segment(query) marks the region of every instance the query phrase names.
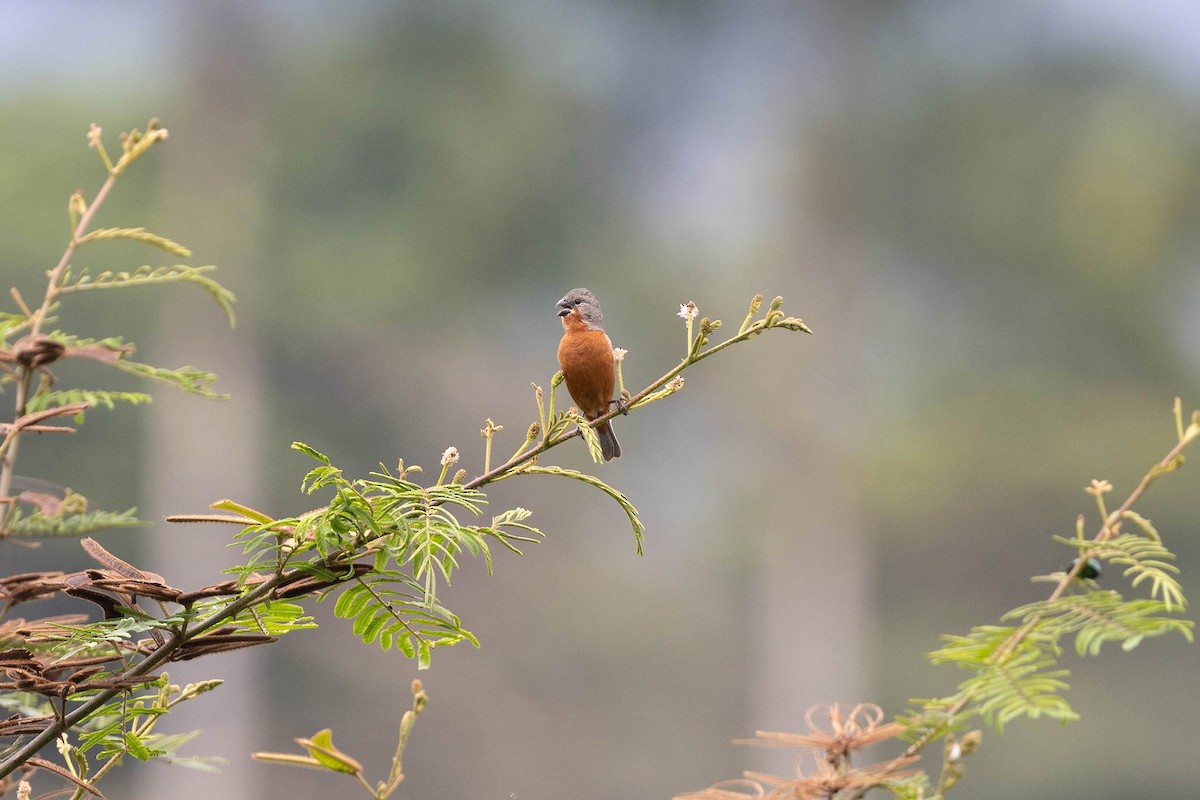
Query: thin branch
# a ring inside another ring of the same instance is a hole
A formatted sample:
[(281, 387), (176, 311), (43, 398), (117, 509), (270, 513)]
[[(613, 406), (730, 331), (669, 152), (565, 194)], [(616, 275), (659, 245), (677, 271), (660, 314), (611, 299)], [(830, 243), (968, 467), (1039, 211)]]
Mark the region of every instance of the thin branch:
[[(707, 349), (697, 352), (694, 347), (687, 357), (676, 366), (624, 402), (616, 405), (606, 413), (589, 421), (594, 426), (636, 409), (639, 403), (656, 391), (664, 387), (690, 366), (730, 346), (750, 339), (768, 330), (779, 328), (812, 332), (798, 320), (794, 320), (800, 327), (780, 324), (787, 321), (776, 308), (765, 317), (726, 340)], [(532, 449), (519, 452), (503, 464), (488, 471), (465, 483), (464, 488), (473, 489), (507, 477), (519, 467), (535, 460), (544, 452), (580, 435), (577, 430), (543, 441)], [(550, 421), (546, 420), (543, 424), (543, 430)]]

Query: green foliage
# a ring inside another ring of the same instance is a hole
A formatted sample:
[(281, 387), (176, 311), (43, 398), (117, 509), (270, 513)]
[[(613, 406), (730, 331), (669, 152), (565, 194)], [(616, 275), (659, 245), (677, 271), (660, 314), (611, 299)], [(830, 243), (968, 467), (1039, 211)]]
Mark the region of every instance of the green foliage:
[[(3, 775), (21, 766), (54, 773), (76, 791), (102, 797), (92, 784), (127, 755), (139, 761), (168, 756), (177, 762), (205, 768), (204, 761), (176, 757), (174, 751), (192, 736), (154, 733), (154, 724), (175, 705), (212, 689), (218, 681), (175, 687), (155, 668), (169, 659), (181, 660), (269, 641), (279, 632), (312, 625), (293, 605), (266, 597), (258, 608), (240, 603), (237, 590), (222, 588), (190, 599), (155, 574), (142, 571), (114, 556), (90, 538), (81, 542), (100, 567), (71, 574), (39, 572), (7, 577), (0, 586), (0, 618), (18, 604), (63, 593), (99, 608), (103, 618), (92, 620), (81, 614), (4, 622), (5, 655), (2, 705), (17, 715), (3, 722), (3, 735), (18, 738), (4, 754)], [(0, 312), (1, 385), (12, 388), (13, 416), (0, 445), (0, 538), (80, 537), (97, 529), (145, 525), (133, 508), (123, 512), (89, 510), (81, 494), (26, 490), (17, 494), (13, 471), (21, 438), (30, 430), (52, 435), (75, 428), (43, 423), (71, 415), (79, 425), (87, 407), (148, 403), (148, 393), (59, 386), (53, 371), (60, 359), (83, 358), (207, 397), (220, 397), (211, 387), (216, 376), (194, 368), (165, 369), (127, 360), (134, 347), (118, 338), (92, 339), (61, 330), (46, 331), (56, 320), (63, 294), (187, 282), (205, 289), (233, 322), (233, 295), (210, 276), (213, 266), (143, 266), (131, 272), (75, 273), (70, 265), (78, 247), (122, 239), (149, 245), (186, 259), (191, 254), (183, 245), (139, 228), (89, 229), (94, 216), (120, 174), (168, 134), (153, 120), (145, 132), (135, 130), (123, 136), (120, 157), (114, 162), (104, 149), (100, 129), (94, 126), (88, 137), (105, 166), (106, 180), (89, 205), (82, 192), (73, 193), (67, 205), (72, 232), (59, 264), (48, 271), (45, 293), (39, 303), (29, 304), (15, 288), (9, 293), (17, 310)], [(56, 743), (65, 767), (36, 755), (51, 740)], [(203, 620), (195, 613), (198, 606), (216, 614)], [(221, 628), (214, 622), (227, 618), (235, 621)], [(252, 634), (238, 630), (253, 623)]]
[[(901, 718), (909, 755), (965, 726), (976, 714), (1000, 731), (1015, 718), (1044, 716), (1065, 721), (1078, 718), (1062, 695), (1069, 672), (1060, 666), (1063, 637), (1074, 636), (1074, 649), (1079, 656), (1098, 656), (1105, 642), (1118, 642), (1122, 650), (1132, 650), (1147, 638), (1176, 632), (1192, 642), (1193, 622), (1173, 616), (1187, 607), (1174, 558), (1151, 523), (1131, 508), (1154, 480), (1181, 467), (1183, 450), (1200, 437), (1200, 412), (1194, 412), (1185, 427), (1180, 401), (1175, 400), (1176, 444), (1144, 477), (1117, 510), (1110, 513), (1104, 498), (1113, 488), (1108, 481), (1093, 481), (1086, 491), (1095, 498), (1102, 525), (1093, 538), (1085, 538), (1083, 516), (1079, 518), (1075, 537), (1053, 537), (1078, 552), (1070, 568), (1034, 579), (1055, 584), (1050, 597), (1018, 607), (1004, 615), (1003, 621), (1020, 621), (1019, 626), (976, 626), (967, 636), (944, 636), (944, 645), (928, 655), (932, 664), (952, 663), (972, 672), (951, 697), (914, 701), (916, 708)], [(1150, 597), (1127, 599), (1116, 589), (1100, 587), (1099, 581), (1104, 563), (1125, 567), (1121, 576), (1128, 579), (1132, 589), (1149, 587)], [(1126, 534), (1119, 528), (1127, 521), (1139, 532)]]
[[(786, 779), (762, 776), (781, 787), (767, 794), (752, 772), (744, 782), (754, 794), (727, 790), (720, 783), (705, 791), (679, 796), (678, 800), (710, 800), (758, 797), (863, 797), (872, 787), (886, 788), (896, 798), (941, 800), (964, 776), (963, 759), (979, 746), (983, 733), (977, 729), (958, 736), (977, 716), (1002, 733), (1009, 723), (1021, 717), (1054, 719), (1064, 722), (1079, 718), (1061, 694), (1068, 689), (1068, 670), (1061, 666), (1063, 637), (1072, 636), (1078, 656), (1098, 656), (1105, 642), (1118, 642), (1123, 650), (1132, 650), (1148, 637), (1177, 633), (1192, 641), (1193, 622), (1172, 616), (1187, 608), (1172, 555), (1151, 523), (1131, 508), (1156, 478), (1180, 468), (1183, 449), (1200, 438), (1200, 412), (1195, 412), (1185, 428), (1180, 401), (1175, 404), (1177, 443), (1143, 478), (1121, 506), (1110, 513), (1103, 498), (1113, 487), (1106, 481), (1093, 481), (1087, 492), (1095, 497), (1102, 524), (1093, 538), (1085, 538), (1083, 517), (1078, 518), (1076, 538), (1054, 537), (1079, 552), (1068, 569), (1034, 579), (1055, 584), (1049, 597), (1011, 610), (1002, 621), (1019, 621), (1020, 625), (979, 625), (966, 635), (943, 635), (943, 646), (928, 654), (931, 664), (955, 664), (970, 674), (949, 697), (912, 700), (913, 708), (885, 727), (856, 710), (842, 718), (834, 706), (829, 715), (833, 731), (816, 730), (811, 709), (806, 719), (812, 729), (808, 735), (758, 733), (773, 743), (790, 743), (808, 750), (819, 767), (814, 773)], [(892, 738), (908, 743), (897, 757), (866, 766), (842, 764), (843, 756), (864, 745)], [(1104, 572), (1101, 562), (1124, 566), (1132, 588), (1149, 585), (1150, 598), (1125, 599), (1118, 590), (1101, 588), (1097, 580)], [(905, 771), (932, 742), (943, 740), (942, 773), (934, 790), (925, 771)], [(1121, 523), (1130, 522), (1140, 533), (1121, 533)]]
[(582, 415), (581, 414), (565, 415), (564, 421), (568, 423), (574, 423), (577, 427), (588, 448), (589, 454), (594, 463), (600, 464), (604, 463), (601, 445), (597, 433), (589, 422)]
[[(229, 620), (229, 624), (242, 631), (255, 632), (273, 637), (277, 637), (299, 630), (316, 628), (317, 624), (302, 605), (284, 600), (265, 600), (246, 608)], [(224, 601), (200, 604), (192, 608), (193, 617), (199, 619), (209, 618), (222, 610)]]
[(1064, 721), (1078, 718), (1069, 705), (1058, 693), (1069, 687), (1063, 679), (1069, 675), (1069, 670), (1055, 668), (1057, 659), (1034, 648), (1021, 648), (1009, 655), (992, 659), (981, 668), (979, 674), (960, 684), (959, 691), (976, 699), (976, 711), (1000, 733), (1009, 721), (1022, 716), (1036, 718), (1043, 715)]
[(177, 750), (200, 734), (199, 730), (178, 734), (163, 734), (155, 731), (156, 723), (174, 707), (218, 687), (222, 681), (204, 681), (183, 686), (171, 685), (165, 674), (140, 690), (105, 704), (83, 724), (78, 727), (79, 736), (76, 744), (60, 741), (58, 745), (60, 752), (77, 767), (80, 775), (88, 774), (89, 757), (103, 763), (96, 771), (96, 779), (121, 762), (125, 754), (142, 761), (169, 756), (172, 763), (206, 771), (215, 771), (220, 759), (212, 759), (178, 756)]
[(5, 528), (7, 535), (24, 538), (79, 537), (101, 529), (144, 526), (150, 523), (136, 517), (136, 507), (122, 512), (113, 512), (101, 510), (82, 511), (75, 513), (63, 512), (47, 514), (38, 508), (28, 512), (17, 506), (10, 512)]
[[(153, 246), (180, 257), (188, 258), (192, 255), (189, 249), (165, 237), (147, 231), (141, 227), (134, 228), (113, 228), (95, 229), (78, 238), (76, 243), (81, 245), (89, 242), (102, 240), (123, 239), (135, 241)], [(64, 273), (63, 286), (71, 283), (68, 273)]]
[(306, 744), (312, 757), (323, 767), (332, 771), (347, 774), (355, 774), (361, 771), (361, 766), (334, 746), (332, 740), (332, 731), (327, 728), (315, 734)]
[(1043, 715), (1065, 720), (1077, 718), (1066, 702), (1057, 693), (1068, 688), (1063, 679), (1069, 674), (1067, 670), (1049, 669), (1055, 665), (1058, 649), (1055, 639), (1040, 631), (1015, 641), (1016, 628), (993, 626), (976, 626), (967, 636), (947, 635), (942, 637), (946, 644), (928, 655), (932, 664), (953, 663), (971, 672), (972, 676), (959, 685), (959, 696), (974, 698), (974, 710), (1001, 732), (1007, 723), (1019, 716), (1037, 717)]
[(595, 477), (572, 469), (555, 466), (544, 466), (532, 465), (522, 468), (521, 473), (529, 474), (557, 475), (574, 479), (601, 490), (618, 503), (626, 514), (634, 534), (638, 555), (643, 553), (645, 527), (641, 521), (636, 509), (624, 494)]
[[(1175, 632), (1191, 641), (1193, 622), (1168, 616), (1186, 606), (1181, 593), (1167, 580), (1152, 583), (1154, 594), (1162, 592), (1172, 599), (1141, 598), (1128, 601), (1116, 590), (1103, 590), (1058, 573), (1062, 586), (1078, 589), (1016, 608), (1004, 615), (1004, 620), (1021, 620), (1021, 627), (977, 626), (966, 636), (944, 636), (945, 646), (928, 654), (932, 664), (952, 663), (971, 671), (973, 676), (959, 685), (955, 698), (922, 702), (926, 708), (961, 707), (962, 715), (978, 714), (1001, 732), (1007, 723), (1020, 716), (1047, 716), (1065, 721), (1078, 717), (1059, 693), (1067, 689), (1068, 670), (1056, 668), (1061, 655), (1060, 638), (1074, 635), (1077, 654), (1097, 656), (1105, 641), (1119, 642), (1122, 650), (1131, 650), (1146, 638)], [(1158, 542), (1131, 542), (1120, 536), (1089, 548), (1087, 552), (1132, 565), (1126, 574), (1135, 573), (1134, 585), (1168, 564), (1162, 559), (1173, 558)], [(928, 725), (919, 712), (908, 718), (911, 724)]]
[(0, 336), (7, 340), (12, 333), (20, 330), (29, 323), (29, 315), (24, 313), (11, 312), (7, 311), (0, 311)]
[(138, 392), (79, 389), (66, 389), (42, 392), (34, 396), (27, 405), (27, 411), (32, 412), (79, 403), (83, 403), (91, 407), (102, 406), (113, 410), (117, 403), (127, 403), (134, 406), (151, 402), (152, 398), (149, 394)]
[(1176, 556), (1165, 547), (1148, 521), (1128, 511), (1126, 517), (1136, 519), (1146, 535), (1123, 533), (1102, 542), (1096, 542), (1055, 536), (1055, 540), (1079, 549), (1082, 556), (1098, 558), (1102, 561), (1127, 567), (1122, 575), (1132, 578), (1131, 586), (1136, 587), (1147, 580), (1151, 587), (1151, 597), (1162, 599), (1166, 613), (1187, 608), (1181, 586), (1175, 576), (1180, 572), (1173, 562)]
[(462, 628), (459, 618), (439, 603), (427, 601), (420, 586), (406, 574), (391, 570), (378, 570), (365, 577), (356, 578), (354, 583), (342, 591), (335, 606), (335, 614), (340, 618), (354, 620), (353, 631), (366, 645), (377, 641), (383, 650), (398, 649), (409, 658), (416, 658), (419, 669), (429, 668), (432, 647), (451, 645), (466, 640), (479, 647), (479, 641), (469, 632)]
[[(197, 267), (177, 264), (172, 266), (156, 267), (145, 265), (132, 272), (118, 272), (106, 271), (92, 277), (85, 269), (74, 275), (68, 267), (63, 273), (57, 293), (62, 294), (91, 290), (163, 285), (174, 282), (188, 282), (201, 287), (220, 305), (232, 326), (236, 322), (233, 310), (234, 294), (206, 274), (217, 268), (211, 265)], [(190, 251), (175, 243), (143, 232), (143, 236), (95, 236), (96, 233), (110, 233), (114, 231), (141, 231), (141, 229), (108, 229), (91, 234), (95, 238), (131, 238), (158, 246), (180, 255), (190, 255)], [(79, 243), (94, 240), (85, 236)]]
[(113, 364), (120, 370), (148, 379), (169, 384), (187, 393), (211, 399), (228, 399), (229, 395), (217, 392), (210, 388), (217, 379), (215, 374), (189, 366), (185, 366), (173, 369), (161, 368), (122, 359)]
[(1126, 600), (1115, 590), (1095, 590), (1029, 604), (1008, 612), (1004, 619), (1021, 619), (1027, 624), (1033, 624), (1037, 633), (1057, 641), (1060, 636), (1075, 634), (1075, 649), (1079, 655), (1098, 655), (1102, 644), (1107, 641), (1119, 641), (1123, 650), (1132, 650), (1145, 638), (1175, 632), (1192, 641), (1192, 621), (1165, 616), (1173, 610), (1167, 602), (1154, 599)]
[(40, 654), (66, 660), (94, 650), (98, 647), (136, 642), (137, 638), (156, 630), (171, 630), (171, 626), (182, 622), (182, 618), (170, 618), (158, 620), (145, 615), (134, 614), (129, 606), (118, 609), (126, 614), (113, 618), (96, 620), (85, 624), (53, 623), (40, 633), (35, 648)]
[[(985, 668), (989, 662), (1014, 635), (1018, 629), (1011, 627), (986, 625), (974, 627), (967, 636), (946, 634), (941, 637), (946, 643), (943, 647), (930, 652), (927, 657), (932, 665), (951, 663), (973, 671)], [(1037, 651), (1041, 649), (1034, 641), (1023, 641), (1019, 647)]]
[[(320, 463), (303, 477), (302, 488), (306, 493), (333, 488), (334, 496), (326, 507), (304, 516), (247, 526), (239, 537), (249, 558), (247, 565), (236, 570), (243, 580), (269, 562), (278, 570), (293, 569), (323, 583), (321, 596), (325, 598), (334, 587), (345, 584), (334, 607), (337, 617), (352, 620), (354, 632), (368, 644), (376, 642), (385, 650), (395, 648), (427, 669), (431, 648), (466, 641), (479, 644), (453, 613), (438, 601), (439, 583), (449, 584), (462, 556), (483, 557), (489, 572), (494, 568), (489, 542), (495, 542), (520, 555), (519, 543), (538, 541), (542, 533), (524, 522), (531, 512), (520, 508), (504, 511), (485, 526), (463, 524), (454, 513), (454, 508), (478, 517), (487, 501), (483, 492), (453, 482), (425, 487), (407, 478), (418, 469), (399, 466), (395, 474), (383, 466), (367, 480), (349, 481), (326, 455), (301, 442), (292, 447)], [(362, 574), (349, 566), (360, 560), (370, 560), (369, 572)]]
[(306, 754), (276, 753), (260, 752), (251, 754), (257, 760), (280, 765), (324, 770), (336, 774), (353, 776), (374, 800), (385, 800), (393, 794), (404, 778), (402, 763), (407, 742), (417, 718), (429, 700), (419, 680), (414, 680), (411, 685), (413, 696), (412, 708), (402, 716), (395, 750), (387, 778), (372, 784), (365, 778), (362, 763), (333, 744), (332, 729), (326, 728), (307, 738), (299, 738), (295, 741), (306, 750)]

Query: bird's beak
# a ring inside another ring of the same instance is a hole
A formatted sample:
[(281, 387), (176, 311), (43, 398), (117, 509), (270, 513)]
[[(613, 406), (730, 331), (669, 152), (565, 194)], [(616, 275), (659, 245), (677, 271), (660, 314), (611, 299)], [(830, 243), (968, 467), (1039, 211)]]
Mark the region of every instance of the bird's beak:
[(556, 308), (560, 309), (557, 312), (557, 316), (562, 317), (566, 316), (571, 312), (571, 308), (565, 297), (559, 301)]

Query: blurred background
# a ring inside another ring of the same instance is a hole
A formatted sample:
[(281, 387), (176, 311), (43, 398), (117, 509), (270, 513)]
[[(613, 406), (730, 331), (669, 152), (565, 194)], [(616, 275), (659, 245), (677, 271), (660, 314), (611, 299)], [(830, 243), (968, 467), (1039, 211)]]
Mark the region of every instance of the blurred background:
[[(400, 459), (432, 469), (450, 444), (473, 474), (482, 466), (484, 418), (504, 425), (495, 450), (511, 453), (536, 414), (529, 382), (549, 383), (560, 329), (553, 303), (574, 285), (596, 291), (632, 390), (663, 374), (684, 354), (683, 301), (737, 328), (754, 293), (780, 294), (816, 335), (772, 333), (690, 370), (682, 393), (615, 422), (625, 456), (594, 467), (580, 444), (554, 450), (550, 462), (590, 470), (628, 494), (649, 528), (641, 559), (620, 508), (595, 491), (548, 477), (506, 481), (491, 492), (494, 511), (526, 505), (549, 538), (521, 558), (498, 552), (494, 577), (470, 563), (443, 598), (482, 642), (435, 652), (399, 798), (664, 798), (754, 769), (791, 770), (789, 757), (730, 744), (758, 729), (801, 731), (810, 705), (875, 701), (894, 716), (913, 698), (951, 694), (961, 675), (923, 660), (941, 633), (962, 633), (1046, 592), (1027, 578), (1063, 567), (1071, 552), (1050, 540), (1095, 506), (1082, 489), (1093, 478), (1112, 479), (1121, 498), (1173, 443), (1172, 398), (1200, 408), (1200, 7), (1190, 2), (621, 2), (601, 0), (161, 3), (0, 0), (0, 279), (35, 299), (67, 241), (66, 198), (104, 180), (84, 133), (95, 121), (114, 151), (117, 133), (160, 117), (171, 138), (122, 179), (96, 224), (143, 226), (184, 243), (238, 295), (236, 331), (195, 287), (67, 298), (61, 325), (83, 336), (126, 335), (150, 364), (212, 368), (232, 400), (212, 403), (156, 387), (151, 409), (96, 410), (73, 438), (26, 441), (18, 471), (75, 488), (105, 508), (139, 507), (145, 517), (198, 511), (226, 496), (283, 517), (316, 505), (298, 489), (309, 462), (287, 448), (297, 438), (329, 454), (351, 476)], [(323, 626), (268, 647), (175, 666), (172, 679), (226, 678), (226, 686), (171, 719), (170, 730), (204, 729), (186, 752), (230, 759), (218, 778), (153, 763), (106, 783), (108, 797), (322, 798), (352, 790), (343, 779), (250, 762), (250, 750), (285, 750), (323, 726), (377, 778), (384, 777), (415, 665), (360, 643), (326, 605), (314, 609)], [(1019, 721), (972, 756), (960, 794), (968, 798), (1193, 796), (1200, 777), (1193, 740), (1200, 661), (1179, 636), (1085, 661), (1068, 654), (1076, 724)], [(188, 589), (214, 582), (235, 557), (226, 528), (156, 526), (100, 535), (104, 546)], [(1198, 596), (1200, 470), (1190, 467), (1156, 485), (1141, 507), (1181, 558), (1185, 590)], [(84, 565), (74, 541), (4, 551), (6, 571)], [(81, 251), (75, 265), (97, 271), (166, 262), (157, 251), (115, 245)], [(69, 364), (61, 380), (118, 389), (132, 384)]]

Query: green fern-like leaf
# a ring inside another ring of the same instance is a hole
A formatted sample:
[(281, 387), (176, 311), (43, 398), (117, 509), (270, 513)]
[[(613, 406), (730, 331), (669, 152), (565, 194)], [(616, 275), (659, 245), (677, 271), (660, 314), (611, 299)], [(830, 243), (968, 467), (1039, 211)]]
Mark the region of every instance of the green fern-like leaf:
[[(496, 538), (501, 544), (520, 556), (522, 552), (514, 543), (515, 541), (528, 542), (536, 542), (545, 538), (545, 534), (535, 527), (524, 524), (523, 520), (532, 515), (529, 510), (519, 507), (504, 512), (494, 517), (490, 527), (476, 529), (482, 534)], [(509, 529), (527, 532), (525, 534), (513, 533)]]
[(44, 514), (39, 509), (26, 514), (20, 507), (12, 511), (5, 529), (9, 535), (24, 538), (75, 537), (95, 531), (110, 528), (143, 526), (151, 523), (137, 518), (135, 507), (122, 512), (113, 512), (100, 510), (61, 514)]
[(1022, 619), (1027, 622), (1035, 620), (1040, 631), (1055, 636), (1075, 634), (1075, 650), (1081, 655), (1097, 655), (1105, 641), (1119, 641), (1123, 650), (1131, 650), (1145, 638), (1177, 632), (1191, 640), (1192, 621), (1164, 616), (1172, 611), (1172, 607), (1164, 601), (1152, 599), (1125, 600), (1117, 591), (1102, 590), (1061, 597), (1052, 601), (1041, 601), (1017, 608), (1007, 614), (1004, 619)]
[[(151, 730), (156, 719), (166, 715), (171, 708), (198, 695), (195, 683), (184, 687), (175, 686), (167, 687), (165, 677), (146, 685), (146, 689), (135, 691), (103, 706), (76, 728), (79, 734), (76, 745), (70, 746), (71, 758), (84, 758), (93, 750), (98, 750), (96, 757), (101, 761), (127, 754), (140, 760), (170, 756), (170, 763), (212, 772), (225, 760), (217, 758), (198, 758), (179, 756), (176, 750), (200, 734), (198, 730), (176, 734), (160, 734)], [(215, 680), (210, 689), (221, 683)]]
[[(316, 628), (317, 624), (301, 605), (283, 600), (272, 600), (259, 603), (243, 611), (230, 623), (246, 631), (265, 634), (271, 636), (279, 636), (298, 630)], [(219, 600), (211, 605), (216, 606), (224, 604), (226, 600)], [(207, 613), (201, 605), (200, 615)]]
[(580, 481), (599, 489), (616, 501), (626, 513), (635, 537), (637, 553), (642, 556), (643, 552), (645, 526), (641, 521), (636, 509), (628, 499), (623, 494), (596, 477), (570, 469), (556, 466), (544, 466), (532, 465), (522, 468), (521, 474), (530, 474), (559, 475)]
[[(86, 290), (120, 288), (183, 282), (192, 283), (201, 287), (213, 297), (227, 315), (231, 326), (236, 323), (232, 306), (236, 299), (233, 293), (206, 274), (215, 270), (216, 266), (208, 265), (203, 266), (177, 265), (158, 267), (145, 265), (132, 272), (116, 272), (106, 271), (92, 277), (85, 269), (76, 275), (66, 270), (59, 292), (63, 294)], [(109, 229), (114, 230), (138, 230), (134, 229)]]
[(420, 669), (428, 668), (431, 648), (467, 641), (478, 646), (478, 640), (462, 626), (458, 617), (442, 606), (424, 602), (424, 588), (407, 575), (396, 571), (382, 571), (358, 578), (343, 590), (335, 604), (335, 616), (353, 621), (353, 632), (368, 644), (378, 642), (383, 650), (397, 649), (410, 658), (416, 658)]
[(95, 241), (122, 239), (136, 241), (153, 246), (184, 258), (190, 258), (192, 254), (189, 249), (165, 237), (147, 231), (141, 227), (134, 228), (108, 228), (92, 230), (77, 240), (77, 245)]
[[(131, 615), (101, 620), (79, 625), (56, 624), (39, 631), (38, 652), (44, 652), (65, 659), (84, 651), (92, 649), (98, 644), (128, 642), (152, 630), (166, 630), (172, 622), (178, 625), (179, 619), (167, 619), (157, 620), (144, 615)], [(126, 608), (126, 614), (131, 610)]]
[(143, 378), (170, 384), (188, 393), (212, 399), (228, 399), (229, 395), (216, 392), (210, 388), (217, 378), (215, 374), (188, 366), (172, 369), (161, 368), (122, 359), (114, 364), (117, 368)]
[[(416, 660), (419, 668), (428, 667), (432, 648), (466, 640), (479, 644), (454, 614), (438, 601), (438, 586), (450, 582), (464, 554), (484, 558), (490, 572), (493, 564), (488, 541), (497, 541), (519, 554), (517, 543), (537, 541), (543, 534), (524, 522), (531, 513), (518, 507), (493, 517), (490, 525), (464, 525), (455, 514), (481, 515), (488, 499), (482, 491), (454, 483), (423, 487), (405, 478), (417, 468), (400, 465), (398, 476), (382, 466), (369, 480), (348, 480), (326, 455), (301, 442), (292, 446), (320, 463), (304, 477), (304, 490), (333, 489), (335, 494), (326, 507), (292, 520), (271, 520), (247, 527), (238, 538), (257, 564), (283, 555), (291, 566), (328, 582), (318, 601), (336, 594), (335, 615), (352, 621), (354, 633), (367, 643), (377, 642), (384, 650), (397, 649)], [(367, 573), (342, 572), (340, 578), (336, 570), (365, 557), (373, 557), (373, 569)], [(297, 557), (308, 551), (311, 560), (298, 564)], [(288, 535), (282, 544), (277, 531), (287, 529)]]
[(1036, 718), (1044, 716), (1065, 721), (1079, 718), (1059, 692), (1070, 688), (1063, 679), (1069, 675), (1069, 670), (1051, 668), (1056, 666), (1056, 660), (1035, 649), (1018, 649), (1006, 657), (1000, 658), (982, 668), (977, 675), (960, 684), (959, 692), (972, 697), (972, 707), (1001, 733), (1006, 724), (1021, 716)]
[(1132, 510), (1126, 510), (1121, 517), (1132, 522), (1140, 528), (1144, 536), (1157, 542), (1161, 543), (1161, 538), (1151, 521)]
[[(422, 515), (411, 528), (411, 534), (399, 540), (406, 554), (396, 563), (411, 568), (413, 578), (423, 583), (423, 602), (431, 604), (436, 603), (438, 576), (448, 584), (451, 580), (453, 571), (460, 565), (456, 557), (465, 547), (477, 553), (487, 551), (470, 527), (461, 526), (449, 511), (440, 506), (427, 506)], [(490, 553), (487, 563), (490, 570)]]
[(958, 698), (949, 698), (914, 698), (909, 701), (912, 707), (903, 714), (897, 716), (897, 721), (906, 727), (896, 738), (910, 743), (933, 740), (964, 727), (969, 719), (960, 712), (952, 712)]
[(601, 445), (598, 436), (588, 420), (579, 415), (571, 414), (566, 417), (567, 420), (575, 423), (583, 438), (587, 446), (590, 455), (594, 463), (600, 464), (604, 462)]
[(1148, 580), (1151, 585), (1151, 596), (1162, 599), (1168, 613), (1176, 608), (1180, 609), (1187, 608), (1181, 585), (1175, 577), (1179, 572), (1178, 567), (1169, 562), (1175, 559), (1175, 555), (1164, 547), (1160, 541), (1133, 534), (1123, 534), (1104, 543), (1099, 551), (1100, 557), (1113, 563), (1128, 566), (1123, 574), (1131, 579), (1131, 585), (1135, 587)]
[(1161, 599), (1169, 612), (1186, 607), (1186, 599), (1179, 581), (1175, 577), (1180, 571), (1172, 562), (1176, 556), (1164, 546), (1156, 534), (1152, 537), (1131, 533), (1124, 533), (1102, 542), (1096, 542), (1056, 536), (1056, 540), (1109, 563), (1126, 566), (1123, 575), (1132, 579), (1131, 584), (1135, 587), (1144, 582), (1150, 582), (1151, 597)]
[[(959, 685), (959, 697), (971, 698), (965, 711), (979, 714), (1000, 731), (1011, 720), (1020, 716), (1036, 717), (1045, 715), (1064, 720), (1076, 718), (1068, 704), (1057, 694), (1068, 686), (1062, 679), (1068, 675), (1067, 670), (1053, 670), (1060, 652), (1055, 633), (1034, 626), (1013, 644), (1017, 628), (1004, 626), (977, 626), (967, 635), (944, 635), (944, 646), (928, 655), (931, 663), (952, 663), (972, 672), (973, 676)], [(916, 715), (923, 727), (928, 725), (927, 712), (954, 703), (936, 700), (925, 702), (926, 711)]]
[(553, 439), (565, 433), (575, 419), (575, 415), (570, 415), (566, 412), (560, 411), (548, 415), (547, 423), (543, 435), (545, 439)]
[[(171, 370), (131, 361), (127, 357), (134, 349), (133, 344), (127, 344), (119, 337), (96, 339), (81, 337), (57, 330), (46, 335), (52, 339), (75, 351), (89, 351), (89, 356), (127, 372), (143, 378), (171, 384), (186, 392), (214, 399), (227, 399), (228, 395), (218, 393), (210, 388), (217, 378), (213, 373), (186, 366)], [(124, 393), (131, 396), (139, 393)]]
[[(931, 664), (952, 663), (969, 670), (977, 670), (986, 668), (1016, 632), (1015, 627), (984, 625), (974, 627), (968, 635), (943, 635), (944, 647), (926, 654)], [(1057, 646), (1053, 640), (1040, 635), (1038, 631), (1032, 631), (1016, 645), (1016, 653), (1032, 653), (1052, 656), (1057, 654)]]
[(30, 399), (27, 408), (29, 413), (85, 401), (92, 407), (102, 406), (113, 409), (117, 403), (126, 403), (136, 405), (151, 402), (152, 398), (147, 394), (139, 392), (76, 389), (45, 391)]

